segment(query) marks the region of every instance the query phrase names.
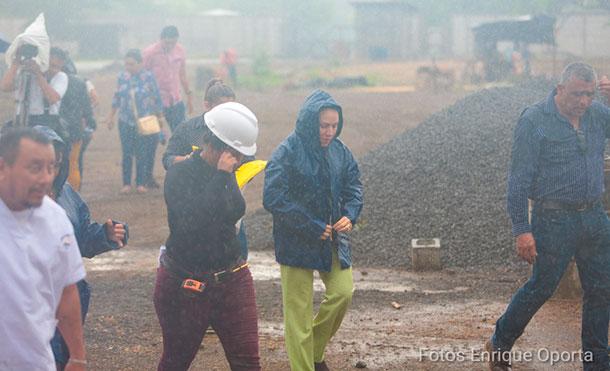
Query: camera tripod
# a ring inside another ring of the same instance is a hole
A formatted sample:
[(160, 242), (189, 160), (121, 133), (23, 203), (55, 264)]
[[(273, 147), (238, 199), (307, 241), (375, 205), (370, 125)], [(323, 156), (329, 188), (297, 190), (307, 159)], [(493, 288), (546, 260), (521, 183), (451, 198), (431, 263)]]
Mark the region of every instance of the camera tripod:
[(15, 127), (26, 127), (28, 126), (30, 99), (30, 95), (32, 76), (30, 72), (23, 71), (20, 78), (20, 82), (19, 86), (23, 87), (24, 91), (22, 96), (20, 97), (18, 113), (15, 118)]

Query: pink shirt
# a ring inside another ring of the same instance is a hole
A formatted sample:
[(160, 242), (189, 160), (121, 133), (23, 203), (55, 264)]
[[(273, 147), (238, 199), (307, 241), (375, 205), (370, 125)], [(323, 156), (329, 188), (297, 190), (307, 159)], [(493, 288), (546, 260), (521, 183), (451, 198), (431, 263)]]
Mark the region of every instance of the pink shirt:
[(184, 48), (180, 44), (176, 44), (172, 51), (165, 53), (162, 48), (160, 40), (143, 50), (143, 57), (144, 67), (153, 73), (157, 82), (163, 103), (164, 107), (169, 107), (181, 101), (180, 86), (180, 71), (185, 65), (186, 56)]

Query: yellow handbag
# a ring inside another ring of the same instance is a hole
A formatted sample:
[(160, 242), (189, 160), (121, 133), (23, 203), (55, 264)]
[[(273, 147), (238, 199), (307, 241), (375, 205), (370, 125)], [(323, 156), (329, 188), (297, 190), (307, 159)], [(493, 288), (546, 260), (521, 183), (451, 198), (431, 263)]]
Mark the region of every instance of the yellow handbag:
[(149, 135), (158, 134), (161, 130), (161, 129), (158, 117), (155, 115), (151, 115), (140, 118), (138, 118), (137, 123), (137, 129), (139, 134), (144, 136)]
[[(136, 124), (138, 133), (144, 136), (156, 134), (160, 133), (161, 127), (158, 117), (155, 115), (149, 115), (144, 117), (138, 118)], [(131, 102), (132, 108), (136, 118), (139, 114), (135, 98), (135, 92), (133, 88), (130, 89)]]

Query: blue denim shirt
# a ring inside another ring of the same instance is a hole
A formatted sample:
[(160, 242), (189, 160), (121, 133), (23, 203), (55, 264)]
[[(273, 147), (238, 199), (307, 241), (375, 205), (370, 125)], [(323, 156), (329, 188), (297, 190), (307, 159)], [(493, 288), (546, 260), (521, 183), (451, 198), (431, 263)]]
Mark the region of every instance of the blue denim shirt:
[(610, 109), (598, 102), (594, 102), (580, 119), (580, 131), (585, 135), (580, 137), (567, 119), (559, 113), (554, 100), (556, 89), (546, 99), (528, 108), (522, 113), (514, 132), (511, 163), (508, 180), (507, 209), (512, 221), (512, 231), (514, 236), (532, 231), (528, 216), (528, 198), (536, 201), (549, 200), (571, 203), (595, 201), (601, 197), (604, 190), (604, 151), (607, 138), (610, 134)]

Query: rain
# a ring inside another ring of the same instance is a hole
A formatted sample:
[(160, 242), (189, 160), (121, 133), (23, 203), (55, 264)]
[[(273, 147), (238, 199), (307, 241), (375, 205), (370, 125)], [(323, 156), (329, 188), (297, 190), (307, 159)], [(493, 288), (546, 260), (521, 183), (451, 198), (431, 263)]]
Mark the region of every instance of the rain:
[[(490, 352), (486, 345), (515, 295), (537, 271), (518, 247), (520, 237), (533, 231), (539, 262), (544, 260), (541, 220), (557, 224), (556, 215), (610, 209), (610, 157), (604, 153), (605, 138), (592, 138), (608, 103), (605, 93), (610, 90), (610, 0), (306, 0), (131, 0), (0, 1), (0, 137), (15, 127), (49, 126), (65, 144), (55, 149), (58, 177), (48, 195), (60, 204), (65, 182), (79, 196), (106, 245), (86, 250), (75, 225), (75, 232), (91, 292), (83, 329), (87, 364), (64, 364), (94, 370), (152, 370), (162, 366), (170, 331), (162, 328), (164, 304), (172, 319), (192, 315), (181, 300), (208, 300), (216, 286), (242, 275), (251, 273), (258, 340), (257, 361), (263, 370), (311, 369), (296, 367), (287, 340), (285, 267), (312, 271), (313, 313), (324, 307), (328, 297), (325, 269), (306, 267), (313, 250), (326, 245), (335, 254), (320, 252), (320, 262), (341, 261), (341, 243), (348, 244), (353, 294), (341, 325), (315, 363), (315, 370), (487, 370)], [(605, 296), (604, 276), (596, 277), (593, 294), (584, 292), (578, 269), (579, 257), (595, 254), (599, 264), (604, 254), (585, 246), (572, 252), (557, 287), (533, 317), (511, 350), (514, 370), (566, 370), (587, 369), (591, 354), (581, 347), (582, 298)], [(353, 155), (362, 185), (363, 207), (344, 230), (339, 223), (358, 184), (343, 167), (340, 173), (309, 163), (311, 148), (289, 161), (279, 179), (287, 182), (280, 199), (309, 207), (335, 190), (335, 181), (353, 194), (337, 196), (340, 215), (333, 213), (332, 195), (328, 195), (328, 218), (320, 221), (322, 237), (312, 239), (298, 224), (311, 217), (309, 209), (297, 218), (269, 200), (275, 155), (299, 134), (299, 123), (307, 97), (324, 90), (340, 108), (337, 131), (327, 148), (322, 142), (322, 110), (337, 107), (331, 102), (319, 110), (320, 131), (313, 148), (330, 157), (338, 147)], [(535, 197), (552, 187), (539, 161), (523, 199), (526, 227), (516, 225), (510, 184), (526, 154), (515, 152), (515, 132), (535, 115), (524, 117), (536, 105), (558, 109), (555, 121), (566, 125), (564, 132), (546, 132), (542, 122), (531, 138), (543, 137), (540, 152), (550, 168), (563, 160), (565, 153), (551, 147), (569, 134), (582, 182), (569, 182), (565, 167), (563, 190), (585, 188), (586, 198), (575, 203), (551, 199), (553, 218), (533, 217), (546, 203)], [(193, 324), (210, 319), (195, 342), (195, 354), (185, 370), (235, 370), (239, 353), (228, 348), (233, 338), (223, 331), (222, 310), (194, 311)], [(201, 196), (217, 172), (230, 173), (229, 185), (216, 189), (234, 189), (233, 199)], [(567, 85), (574, 80), (591, 84), (591, 92), (576, 92), (586, 111), (569, 116)], [(236, 139), (227, 138), (218, 120), (236, 112), (254, 131), (238, 130)], [(165, 269), (178, 276), (180, 299), (159, 299)], [(303, 248), (295, 264), (278, 263), (280, 246), (288, 240)], [(597, 74), (590, 82), (582, 68), (566, 79), (565, 66), (581, 61)], [(201, 266), (216, 259), (231, 261), (194, 274), (183, 268)], [(61, 94), (53, 97), (60, 84), (54, 69), (59, 57), (66, 80)], [(607, 356), (605, 344), (597, 344), (592, 358)], [(575, 244), (592, 246), (593, 240), (580, 236)], [(0, 351), (0, 370), (11, 362)], [(210, 202), (214, 210), (204, 210), (196, 202)], [(224, 321), (238, 327), (239, 316)], [(180, 254), (185, 244), (198, 248)], [(292, 232), (282, 241), (281, 227)], [(214, 139), (224, 148), (215, 153)], [(58, 118), (47, 126), (48, 114)]]

